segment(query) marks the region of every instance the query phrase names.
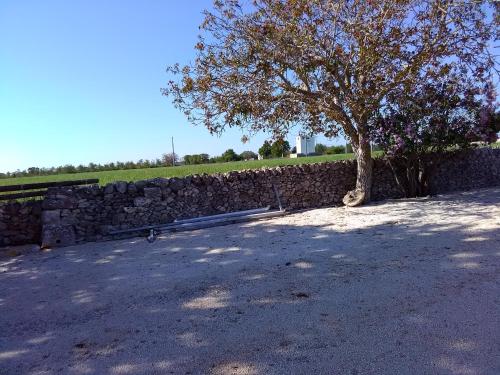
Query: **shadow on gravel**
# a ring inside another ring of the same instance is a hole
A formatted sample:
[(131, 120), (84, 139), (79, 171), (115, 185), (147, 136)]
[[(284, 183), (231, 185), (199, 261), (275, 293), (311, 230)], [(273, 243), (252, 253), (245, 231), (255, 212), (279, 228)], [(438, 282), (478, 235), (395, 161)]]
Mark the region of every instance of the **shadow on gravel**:
[(142, 239), (85, 245), (0, 261), (0, 373), (47, 374), (57, 373), (94, 374), (206, 374), (286, 374), (500, 374), (500, 221), (492, 207), (500, 202), (499, 196), (489, 190), (419, 201), (418, 205), (387, 203), (373, 205), (371, 209), (391, 210), (394, 218), (374, 225), (366, 224), (347, 230), (340, 223), (313, 225), (313, 210), (310, 224), (281, 224), (277, 221), (213, 229), (164, 237), (150, 246)]

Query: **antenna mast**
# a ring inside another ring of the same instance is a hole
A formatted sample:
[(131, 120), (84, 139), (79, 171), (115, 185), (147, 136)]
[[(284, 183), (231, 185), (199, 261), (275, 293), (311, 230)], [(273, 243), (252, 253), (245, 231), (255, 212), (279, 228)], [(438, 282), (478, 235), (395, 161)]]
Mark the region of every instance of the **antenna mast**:
[(175, 154), (174, 143), (174, 139), (172, 135), (171, 139), (172, 149), (172, 166), (175, 166)]

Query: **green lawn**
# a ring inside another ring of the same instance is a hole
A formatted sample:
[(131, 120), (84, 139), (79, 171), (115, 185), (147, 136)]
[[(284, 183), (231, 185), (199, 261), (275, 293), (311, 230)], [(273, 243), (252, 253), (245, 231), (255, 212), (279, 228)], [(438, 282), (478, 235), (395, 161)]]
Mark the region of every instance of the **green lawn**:
[(266, 167), (274, 167), (282, 165), (289, 165), (324, 162), (338, 160), (353, 159), (354, 154), (339, 154), (335, 155), (327, 155), (306, 157), (295, 159), (284, 158), (248, 161), (183, 166), (157, 168), (137, 169), (79, 173), (44, 176), (26, 177), (0, 179), (0, 185), (27, 184), (27, 183), (59, 181), (98, 178), (101, 185), (116, 181), (135, 181), (160, 177), (180, 177), (189, 175), (206, 173), (210, 174), (215, 173), (221, 173), (238, 170), (249, 169), (256, 169)]

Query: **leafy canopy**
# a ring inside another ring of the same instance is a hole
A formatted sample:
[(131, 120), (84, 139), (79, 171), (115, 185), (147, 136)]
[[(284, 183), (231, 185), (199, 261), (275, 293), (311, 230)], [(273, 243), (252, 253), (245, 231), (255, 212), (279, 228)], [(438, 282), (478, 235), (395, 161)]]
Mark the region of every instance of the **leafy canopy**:
[(387, 96), (394, 92), (411, 93), (422, 82), (451, 74), (485, 81), (495, 63), (487, 47), (496, 30), (486, 12), (487, 3), (481, 1), (415, 0), (255, 0), (250, 4), (237, 0), (215, 0), (213, 11), (206, 11), (204, 21), (200, 27), (202, 33), (196, 46), (197, 56), (193, 63), (185, 66), (173, 65), (168, 70), (178, 78), (170, 81), (162, 94), (173, 96), (173, 103), (183, 111), (193, 123), (202, 124), (213, 133), (220, 133), (227, 127), (235, 126), (243, 128), (249, 133), (265, 130), (280, 138), (296, 124), (301, 124), (304, 131), (335, 136), (341, 131), (350, 138), (355, 148), (367, 137), (367, 123), (386, 102)]
[(458, 81), (457, 77), (446, 79), (439, 79), (433, 82), (425, 82), (411, 95), (396, 91), (389, 96), (387, 105), (380, 111), (371, 124), (370, 133), (373, 140), (382, 147), (388, 157), (418, 158), (429, 152), (442, 152), (452, 147), (466, 148), (470, 146), (471, 142), (478, 141), (492, 143), (497, 140), (497, 128), (498, 114), (496, 114), (495, 92), (491, 83), (487, 84), (484, 90), (468, 81)]

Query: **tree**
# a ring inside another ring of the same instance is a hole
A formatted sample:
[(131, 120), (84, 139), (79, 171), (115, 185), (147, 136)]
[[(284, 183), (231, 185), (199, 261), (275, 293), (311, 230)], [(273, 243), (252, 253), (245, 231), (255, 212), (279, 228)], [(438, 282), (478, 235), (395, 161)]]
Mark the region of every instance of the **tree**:
[(331, 146), (327, 148), (326, 153), (327, 154), (341, 154), (345, 153), (346, 150), (345, 146)]
[(251, 151), (245, 151), (240, 154), (240, 158), (243, 160), (253, 160), (258, 158), (258, 155), (255, 153)]
[(204, 164), (209, 163), (209, 155), (205, 153), (201, 153), (203, 154), (199, 154), (198, 156), (200, 163), (200, 164)]
[(433, 168), (433, 158), (426, 157), (429, 153), (443, 152), (453, 147), (464, 148), (470, 147), (473, 141), (492, 143), (497, 140), (495, 118), (495, 93), (492, 85), (488, 84), (482, 90), (472, 78), (464, 80), (461, 76), (437, 78), (431, 82), (425, 82), (411, 95), (403, 91), (396, 91), (387, 97), (387, 104), (374, 120), (371, 125), (372, 138), (383, 148), (395, 175), (397, 183), (408, 197), (428, 194), (428, 178)]
[(259, 149), (258, 152), (260, 156), (264, 159), (270, 158), (272, 154), (271, 150), (271, 146), (270, 142), (266, 140), (263, 144)]
[(271, 146), (271, 156), (275, 158), (284, 157), (284, 156), (289, 154), (290, 152), (290, 146), (288, 141), (281, 139), (276, 139)]
[[(171, 166), (175, 165), (178, 161), (178, 155), (173, 153), (164, 153), (162, 156), (162, 161), (165, 166)], [(127, 167), (126, 169), (128, 169)]]
[(187, 155), (184, 156), (184, 163), (188, 165), (199, 164), (204, 164), (209, 163), (209, 155), (204, 153), (203, 154)]
[(328, 150), (328, 147), (326, 145), (319, 143), (317, 143), (315, 147), (315, 153), (316, 153), (320, 155), (326, 154)]
[(239, 161), (240, 159), (239, 155), (235, 153), (233, 149), (228, 149), (221, 155), (222, 161), (226, 162), (235, 161)]
[(347, 205), (357, 205), (369, 200), (372, 180), (372, 165), (368, 124), (385, 102), (388, 95), (399, 88), (408, 94), (421, 82), (433, 77), (446, 75), (451, 71), (459, 71), (464, 76), (475, 76), (479, 81), (488, 75), (494, 63), (487, 47), (495, 30), (485, 12), (486, 2), (434, 0), (382, 0), (378, 1), (330, 0), (255, 0), (252, 6), (243, 6), (239, 0), (216, 0), (213, 11), (205, 11), (205, 19), (200, 27), (202, 34), (196, 46), (197, 56), (193, 64), (182, 67), (174, 65), (167, 70), (179, 78), (169, 82), (162, 94), (172, 96), (174, 104), (185, 113), (191, 122), (204, 125), (212, 133), (221, 133), (229, 126), (237, 126), (252, 132), (260, 130), (270, 131), (278, 138), (283, 137), (295, 123), (303, 124), (304, 132), (334, 136), (341, 132), (351, 140), (357, 160), (357, 179), (355, 189), (347, 194), (344, 201)]

